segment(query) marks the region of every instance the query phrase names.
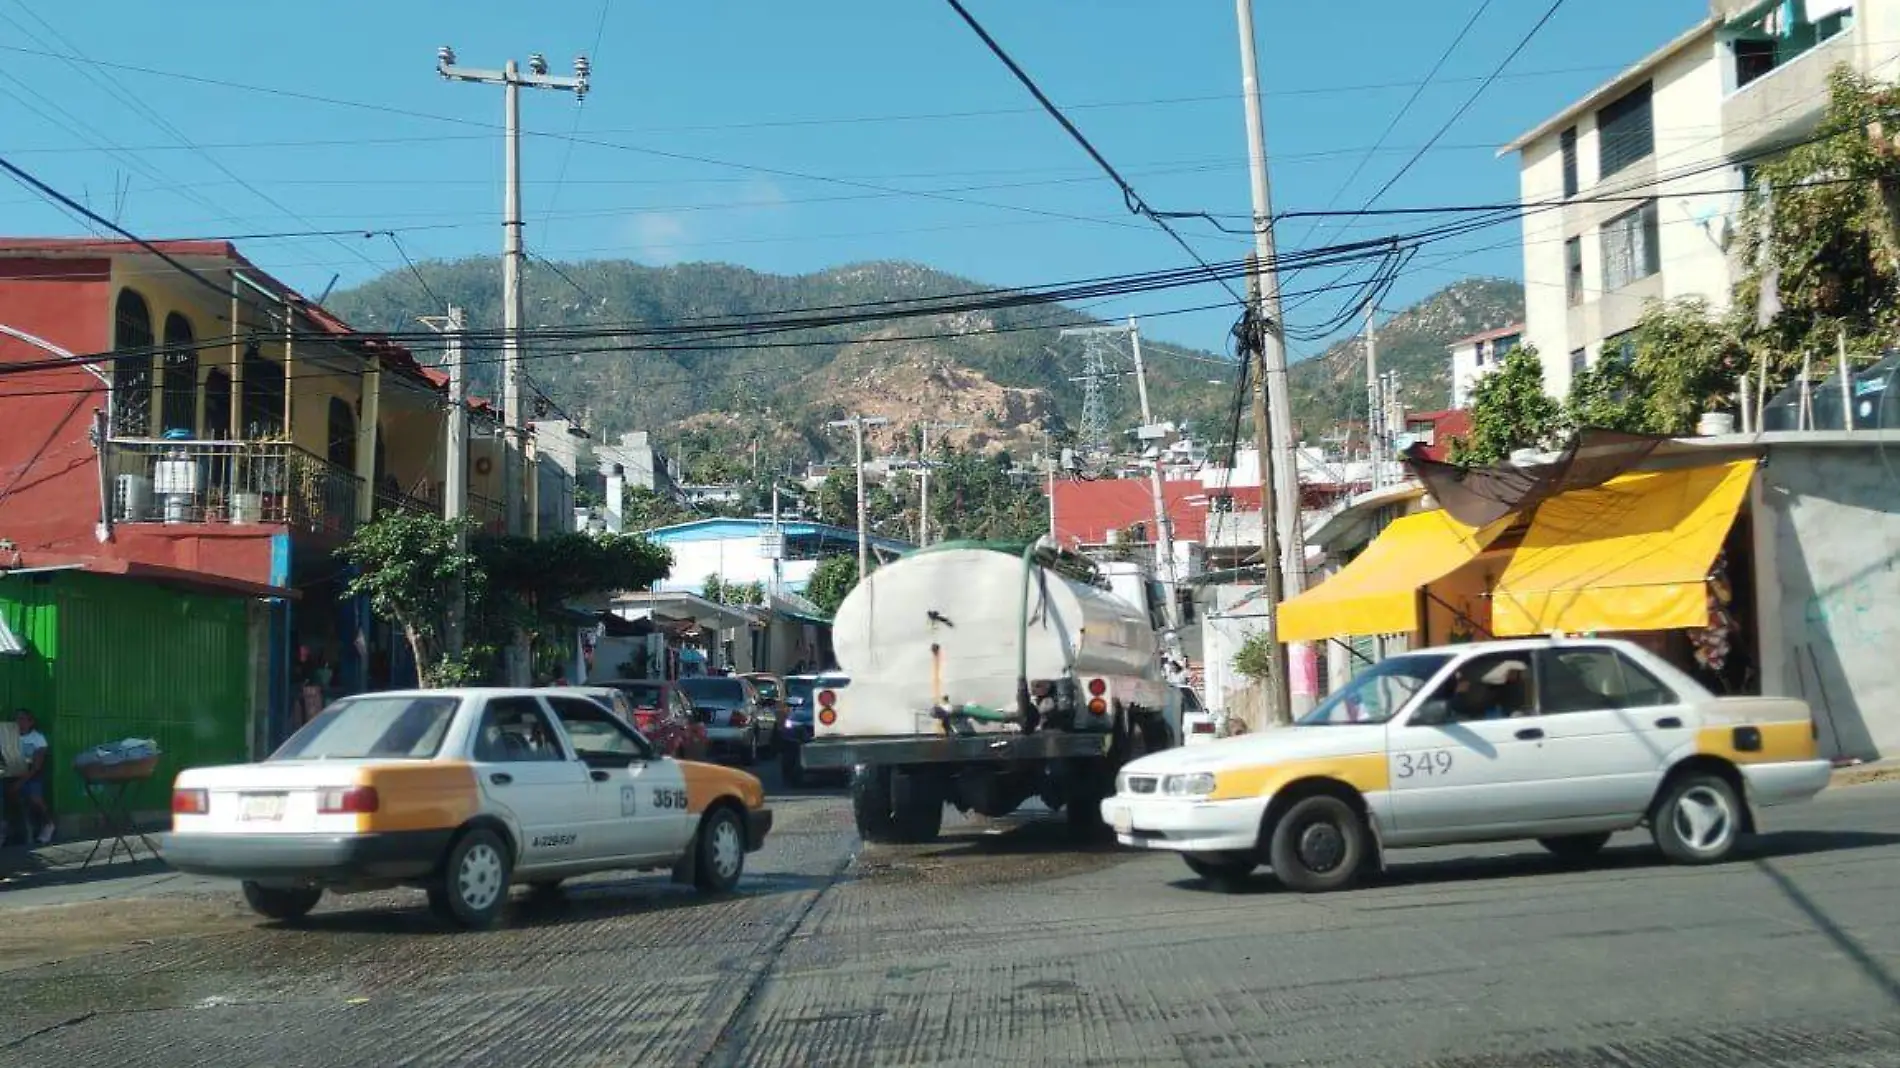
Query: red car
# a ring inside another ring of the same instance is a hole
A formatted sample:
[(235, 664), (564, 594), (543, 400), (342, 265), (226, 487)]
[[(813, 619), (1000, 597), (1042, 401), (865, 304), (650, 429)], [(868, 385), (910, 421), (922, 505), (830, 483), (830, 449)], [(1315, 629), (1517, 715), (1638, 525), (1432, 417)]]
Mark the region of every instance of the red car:
[(612, 680), (588, 685), (587, 689), (610, 691), (619, 697), (614, 709), (653, 743), (661, 753), (680, 759), (703, 760), (709, 749), (706, 727), (698, 719), (691, 704), (675, 683), (655, 680)]

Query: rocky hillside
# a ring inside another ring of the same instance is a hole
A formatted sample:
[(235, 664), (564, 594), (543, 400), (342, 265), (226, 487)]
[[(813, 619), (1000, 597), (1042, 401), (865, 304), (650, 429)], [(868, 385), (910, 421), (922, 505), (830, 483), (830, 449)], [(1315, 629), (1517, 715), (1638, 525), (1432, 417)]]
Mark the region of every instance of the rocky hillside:
[[(527, 370), (531, 383), (557, 407), (601, 435), (648, 428), (668, 447), (684, 449), (690, 467), (727, 466), (754, 443), (776, 463), (840, 454), (845, 436), (824, 429), (825, 422), (857, 414), (888, 418), (887, 438), (911, 440), (920, 421), (969, 424), (948, 435), (960, 444), (990, 450), (1034, 451), (1045, 427), (1060, 432), (1080, 420), (1081, 346), (1057, 337), (1059, 328), (1093, 321), (1064, 307), (1033, 307), (824, 328), (757, 347), (636, 352), (607, 339), (529, 345)], [(525, 281), (529, 328), (665, 323), (902, 299), (983, 289), (979, 284), (909, 263), (861, 263), (804, 276), (766, 275), (730, 265), (686, 264), (658, 269), (620, 260), (547, 266), (531, 262)], [(1422, 406), (1442, 406), (1446, 378), (1444, 342), (1521, 315), (1521, 291), (1513, 282), (1463, 282), (1394, 317), (1381, 338), (1382, 364), (1399, 371)], [(461, 305), (473, 329), (493, 329), (501, 324), (499, 270), (491, 258), (419, 265), (428, 290), (409, 272), (392, 274), (332, 298), (332, 308), (362, 329), (410, 330), (418, 315), (438, 313), (438, 300)], [(1167, 358), (1163, 346), (1148, 342), (1151, 390), (1160, 419), (1192, 423), (1204, 438), (1225, 438), (1232, 391), (1208, 380), (1225, 376), (1207, 364)], [(1294, 370), (1295, 409), (1304, 433), (1315, 437), (1363, 408), (1363, 371), (1356, 342), (1349, 342)], [(1109, 391), (1111, 425), (1130, 427), (1137, 423), (1135, 390), (1121, 387)], [(471, 353), (474, 388), (493, 395), (497, 352)]]

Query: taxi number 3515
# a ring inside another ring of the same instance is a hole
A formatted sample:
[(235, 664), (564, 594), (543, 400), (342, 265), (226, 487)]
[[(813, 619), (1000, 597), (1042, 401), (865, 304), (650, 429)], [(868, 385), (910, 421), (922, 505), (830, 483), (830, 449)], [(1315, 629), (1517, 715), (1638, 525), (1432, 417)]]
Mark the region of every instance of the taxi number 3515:
[(1446, 750), (1394, 754), (1396, 778), (1405, 779), (1422, 776), (1439, 776), (1449, 773), (1454, 763), (1453, 754)]
[(653, 805), (656, 809), (667, 810), (685, 810), (688, 804), (686, 791), (675, 789), (661, 789), (653, 791)]

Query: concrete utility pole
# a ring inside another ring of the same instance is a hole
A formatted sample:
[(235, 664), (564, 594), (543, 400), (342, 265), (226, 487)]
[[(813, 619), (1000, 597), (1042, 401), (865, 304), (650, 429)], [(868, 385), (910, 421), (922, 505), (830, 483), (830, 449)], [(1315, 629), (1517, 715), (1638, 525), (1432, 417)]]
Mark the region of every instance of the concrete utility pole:
[[(464, 314), (461, 308), (450, 304), (445, 317), (423, 316), (421, 322), (445, 336), (449, 410), (446, 427), (446, 454), (444, 489), (444, 515), (451, 523), (467, 517), (468, 451), (468, 419)], [(464, 645), (465, 595), (459, 584), (447, 608), (447, 628), (444, 644), (448, 657), (459, 656)], [(458, 552), (466, 548), (466, 534), (458, 529), (455, 540)]]
[(1368, 408), (1367, 413), (1367, 438), (1371, 488), (1376, 489), (1382, 487), (1385, 440), (1383, 401), (1377, 362), (1376, 331), (1374, 319), (1376, 308), (1374, 301), (1367, 300), (1364, 341), (1366, 356), (1366, 373)]
[[(1256, 445), (1263, 493), (1263, 506), (1261, 515), (1263, 564), (1268, 627), (1271, 634), (1271, 675), (1265, 688), (1266, 719), (1268, 723), (1283, 724), (1291, 722), (1289, 659), (1286, 645), (1279, 638), (1278, 609), (1284, 593), (1277, 527), (1270, 506), (1270, 489), (1273, 485), (1274, 457), (1271, 448), (1271, 416), (1264, 387), (1263, 329), (1257, 328), (1246, 332), (1241, 341), (1248, 349), (1256, 384), (1251, 396)], [(1249, 295), (1257, 306), (1258, 271), (1249, 274)]]
[[(1249, 154), (1256, 258), (1250, 278), (1260, 327), (1258, 370), (1259, 388), (1265, 391), (1271, 426), (1271, 466), (1266, 451), (1262, 452), (1263, 502), (1269, 502), (1279, 544), (1278, 560), (1284, 597), (1298, 596), (1304, 589), (1304, 553), (1297, 460), (1287, 385), (1287, 367), (1269, 180), (1251, 0), (1236, 0)], [(1310, 707), (1314, 695), (1301, 692), (1290, 707), (1296, 716)], [(1304, 662), (1312, 651), (1302, 648), (1293, 655)]]
[(857, 415), (847, 420), (832, 421), (826, 425), (832, 428), (851, 428), (854, 433), (857, 492), (858, 552), (859, 559), (858, 577), (861, 582), (868, 576), (870, 568), (869, 529), (866, 479), (864, 457), (864, 431), (867, 426), (880, 426), (889, 423), (887, 418)]
[(1165, 576), (1166, 602), (1164, 608), (1170, 634), (1167, 644), (1169, 653), (1179, 658), (1179, 575), (1174, 553), (1171, 520), (1166, 508), (1161, 461), (1162, 430), (1154, 421), (1150, 405), (1137, 320), (1131, 316), (1128, 320), (1127, 328), (1131, 343), (1142, 425), (1136, 436), (1143, 453), (1151, 440), (1155, 443), (1156, 457), (1149, 470), (1151, 501), (1156, 527), (1155, 543), (1158, 575)]
[(933, 428), (942, 430), (963, 429), (969, 428), (969, 424), (953, 423), (938, 423), (926, 422), (921, 425), (920, 490), (919, 547), (929, 545), (928, 529), (929, 525), (929, 491), (931, 458), (929, 433)]
[(457, 66), (454, 49), (445, 45), (438, 50), (438, 72), (444, 79), (503, 86), (505, 102), (505, 180), (503, 284), (504, 333), (503, 340), (503, 401), (504, 405), (503, 452), (504, 494), (509, 534), (523, 532), (523, 449), (527, 423), (521, 402), (521, 329), (523, 310), (520, 276), (523, 256), (520, 168), (519, 90), (523, 87), (570, 91), (581, 99), (590, 89), (591, 66), (585, 55), (575, 57), (573, 78), (549, 76), (545, 58), (537, 53), (530, 56), (527, 75), (522, 74), (514, 60), (508, 60), (500, 71)]

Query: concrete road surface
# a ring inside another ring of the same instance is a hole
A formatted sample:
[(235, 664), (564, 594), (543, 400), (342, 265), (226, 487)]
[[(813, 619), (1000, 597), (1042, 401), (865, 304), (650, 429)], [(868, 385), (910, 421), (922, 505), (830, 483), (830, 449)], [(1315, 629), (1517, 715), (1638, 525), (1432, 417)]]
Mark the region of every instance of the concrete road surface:
[(432, 923), (416, 893), (333, 899), (300, 930), (256, 922), (225, 893), (193, 888), (58, 906), (0, 904), (0, 1065), (70, 1068), (157, 1066), (629, 1065), (633, 1066), (1070, 1065), (1189, 1066), (1335, 1065), (1482, 1068), (1900, 1066), (1900, 784), (1834, 790), (1812, 805), (1767, 813), (1766, 831), (1738, 861), (1705, 870), (1663, 866), (1642, 836), (1625, 836), (1595, 865), (1569, 869), (1527, 844), (1398, 854), (1386, 879), (1366, 890), (1324, 897), (1292, 896), (1263, 874), (1234, 896), (1209, 891), (1171, 857), (1068, 850), (1057, 823), (1031, 821), (991, 834), (951, 821), (951, 838), (926, 848), (859, 848), (841, 798), (779, 798), (780, 826), (737, 897), (705, 902), (656, 878), (590, 880), (553, 905), (517, 903), (504, 930), (454, 934)]

